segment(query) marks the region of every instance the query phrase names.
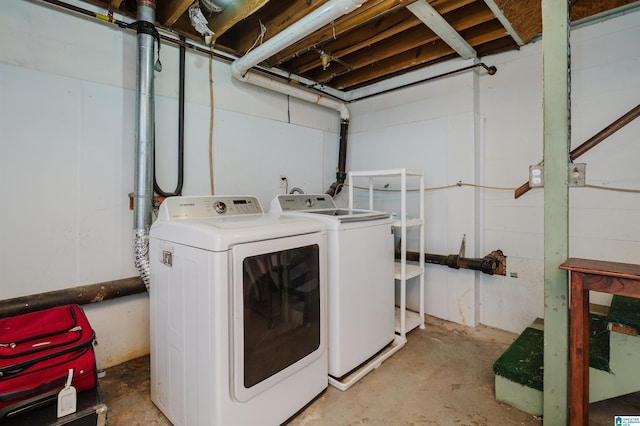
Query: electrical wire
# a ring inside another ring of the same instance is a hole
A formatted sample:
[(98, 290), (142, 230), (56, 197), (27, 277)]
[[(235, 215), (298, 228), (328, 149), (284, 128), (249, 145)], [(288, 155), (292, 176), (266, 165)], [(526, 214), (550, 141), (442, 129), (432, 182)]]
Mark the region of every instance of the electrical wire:
[(640, 193), (640, 189), (623, 188), (615, 187), (611, 187), (588, 184), (584, 186), (590, 188), (594, 189), (607, 190), (621, 192), (636, 193)]
[[(440, 190), (463, 186), (480, 188), (485, 189), (498, 190), (509, 191), (513, 191), (517, 188), (488, 186), (484, 185), (466, 183), (459, 181), (458, 183), (434, 187), (425, 188), (424, 191), (431, 191)], [(374, 188), (374, 191), (385, 192), (399, 192), (402, 190), (398, 189), (378, 188)], [(369, 190), (369, 187), (354, 186), (354, 189)], [(419, 189), (407, 189), (406, 192), (419, 192)]]
[[(491, 186), (466, 183), (459, 181), (458, 183), (434, 187), (425, 188), (424, 191), (433, 191), (453, 188), (456, 187), (471, 187), (483, 189), (503, 191), (513, 191), (517, 188)], [(640, 193), (640, 189), (624, 188), (593, 185), (588, 184), (584, 186), (592, 189), (607, 190), (621, 192), (636, 193)], [(373, 191), (384, 192), (400, 192), (400, 189), (374, 188)], [(362, 190), (369, 190), (369, 187), (355, 186), (352, 188)], [(419, 192), (419, 189), (407, 189), (406, 192)]]
[(245, 55), (255, 48), (258, 43), (261, 45), (262, 43), (267, 30), (266, 26), (263, 24), (261, 20), (259, 20), (260, 30), (260, 32), (253, 44), (246, 52)]

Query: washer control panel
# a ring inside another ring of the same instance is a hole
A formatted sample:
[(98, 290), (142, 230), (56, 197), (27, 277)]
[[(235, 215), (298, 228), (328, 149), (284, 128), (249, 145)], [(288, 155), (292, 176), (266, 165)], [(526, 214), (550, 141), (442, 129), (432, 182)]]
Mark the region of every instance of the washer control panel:
[(278, 195), (277, 200), (282, 211), (296, 211), (307, 210), (330, 209), (335, 209), (336, 205), (332, 197), (327, 194), (292, 194), (288, 195)]
[(252, 214), (259, 214), (263, 213), (259, 200), (253, 196), (185, 196), (181, 197), (170, 197), (165, 200), (160, 207), (159, 217), (171, 220), (241, 215)]

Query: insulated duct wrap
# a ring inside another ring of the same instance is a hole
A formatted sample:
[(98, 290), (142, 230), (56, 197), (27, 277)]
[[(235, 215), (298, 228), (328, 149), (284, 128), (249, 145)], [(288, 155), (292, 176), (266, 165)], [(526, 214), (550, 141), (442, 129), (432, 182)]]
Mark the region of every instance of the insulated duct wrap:
[(147, 230), (143, 229), (136, 229), (134, 232), (134, 258), (135, 266), (147, 290), (149, 290), (150, 284), (149, 240), (149, 234)]

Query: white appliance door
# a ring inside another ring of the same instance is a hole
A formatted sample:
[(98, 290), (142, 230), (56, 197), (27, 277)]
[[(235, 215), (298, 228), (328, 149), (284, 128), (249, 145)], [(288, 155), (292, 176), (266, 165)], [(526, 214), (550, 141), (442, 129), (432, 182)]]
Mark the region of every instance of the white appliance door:
[(233, 397), (239, 401), (247, 401), (314, 361), (326, 350), (325, 319), (326, 304), (324, 244), (325, 238), (321, 232), (233, 246), (232, 251), (232, 289)]

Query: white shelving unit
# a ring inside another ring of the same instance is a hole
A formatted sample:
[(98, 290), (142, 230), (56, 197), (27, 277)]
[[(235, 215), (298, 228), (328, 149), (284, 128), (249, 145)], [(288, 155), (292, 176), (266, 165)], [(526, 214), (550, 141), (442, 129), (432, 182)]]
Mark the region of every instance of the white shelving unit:
[[(349, 208), (354, 208), (353, 193), (354, 188), (353, 177), (359, 177), (368, 178), (369, 204), (369, 209), (374, 211), (374, 181), (379, 178), (400, 177), (400, 213), (399, 218), (394, 224), (396, 232), (400, 232), (401, 243), (400, 252), (400, 259), (395, 264), (395, 279), (400, 288), (400, 306), (396, 310), (396, 332), (404, 339), (407, 333), (417, 327), (424, 329), (424, 256), (425, 252), (424, 231), (424, 174), (420, 172), (408, 171), (403, 168), (396, 169), (365, 171), (354, 171), (348, 173), (349, 196)], [(408, 180), (419, 181), (419, 218), (408, 218), (406, 197)], [(407, 281), (414, 278), (419, 281), (419, 312), (407, 310), (406, 303)], [(408, 264), (406, 259), (407, 245), (407, 232), (418, 232), (419, 244), (419, 264)]]

